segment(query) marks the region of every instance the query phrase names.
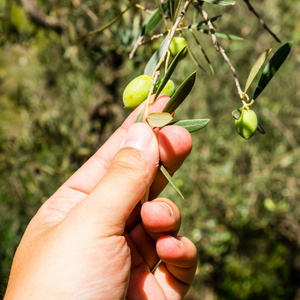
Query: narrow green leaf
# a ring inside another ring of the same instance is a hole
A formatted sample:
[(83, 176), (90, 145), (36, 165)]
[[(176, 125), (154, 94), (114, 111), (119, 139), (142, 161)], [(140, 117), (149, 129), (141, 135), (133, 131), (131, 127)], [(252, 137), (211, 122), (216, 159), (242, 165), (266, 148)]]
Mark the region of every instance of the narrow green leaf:
[(194, 6), (194, 10), (193, 21), (195, 23), (200, 13), (200, 11), (198, 7), (196, 6)]
[[(231, 34), (224, 33), (218, 32), (216, 32), (214, 33), (216, 37), (229, 40), (240, 41), (244, 40), (244, 39), (238, 36)], [(211, 35), (211, 34), (210, 30), (202, 28), (197, 28), (197, 32), (198, 31), (205, 34)]]
[(164, 41), (161, 44), (159, 48), (152, 56), (148, 62), (144, 70), (144, 75), (152, 76), (164, 52), (165, 51), (168, 44), (168, 37), (166, 37)]
[(256, 100), (256, 99), (264, 89), (279, 69), (289, 54), (293, 44), (293, 41), (290, 41), (279, 48), (265, 67), (261, 76), (257, 87), (254, 93), (253, 99)]
[(239, 120), (242, 112), (242, 110), (240, 107), (239, 109), (235, 109), (232, 113), (233, 118), (237, 120)]
[(95, 34), (100, 33), (111, 26), (119, 20), (125, 12), (126, 12), (132, 7), (132, 3), (131, 5), (127, 6), (128, 7), (124, 10), (116, 17), (111, 21), (102, 27), (96, 30), (89, 32), (89, 35), (91, 35)]
[(162, 4), (162, 6), (163, 14), (162, 14), (160, 9), (158, 8), (155, 10), (145, 25), (143, 25), (141, 35), (144, 35), (148, 33), (153, 29), (155, 28), (155, 27), (160, 21), (164, 15), (164, 13), (168, 7), (169, 1), (170, 0), (168, 0)]
[(195, 71), (181, 84), (170, 99), (163, 110), (163, 112), (173, 113), (177, 108), (185, 99), (189, 94), (194, 84), (196, 76), (196, 71)]
[(193, 52), (191, 48), (188, 46), (188, 50), (191, 57), (196, 66), (197, 66), (202, 70), (205, 72), (206, 72), (204, 68), (202, 66), (198, 61)]
[(142, 109), (137, 118), (135, 123), (141, 123), (143, 120), (144, 109)]
[(182, 3), (183, 0), (175, 0), (175, 7), (176, 7), (174, 15), (174, 19), (175, 21), (178, 16), (179, 15)]
[(209, 66), (212, 73), (213, 74), (214, 74), (214, 70), (212, 65), (207, 55), (199, 41), (194, 33), (194, 32), (191, 31), (191, 33), (202, 53), (205, 58), (205, 59)]
[(162, 112), (160, 113), (152, 113), (147, 116), (147, 120), (151, 126), (160, 128), (163, 127), (169, 123), (173, 120), (173, 117), (168, 113)]
[(257, 125), (259, 126), (257, 127), (258, 131), (262, 134), (265, 134), (266, 133), (263, 127), (258, 123)]
[(210, 121), (210, 119), (190, 119), (188, 120), (182, 120), (175, 122), (170, 123), (169, 125), (175, 125), (180, 126), (186, 129), (191, 133), (199, 130), (205, 127)]
[(249, 74), (245, 87), (244, 93), (246, 93), (251, 84), (259, 71), (266, 60), (268, 56), (272, 50), (271, 48), (266, 50), (265, 50), (259, 57), (254, 64)]
[[(201, 26), (203, 26), (207, 25), (207, 21), (199, 21), (201, 22), (197, 23), (187, 26), (177, 28), (176, 30), (179, 31), (190, 29), (201, 29)], [(218, 15), (218, 16), (213, 17), (209, 19), (211, 23), (212, 23), (219, 19), (222, 15)]]
[(181, 58), (183, 53), (186, 49), (186, 47), (184, 47), (175, 57), (172, 61), (167, 70), (155, 94), (154, 101), (158, 96), (165, 86), (173, 73), (177, 65)]
[(183, 200), (184, 198), (184, 197), (181, 192), (180, 190), (175, 183), (172, 178), (163, 165), (160, 165), (160, 169), (163, 174), (167, 179), (169, 182), (175, 189), (182, 198)]
[(203, 1), (208, 3), (220, 5), (224, 6), (231, 5), (235, 5), (236, 3), (236, 1), (232, 0), (203, 0)]

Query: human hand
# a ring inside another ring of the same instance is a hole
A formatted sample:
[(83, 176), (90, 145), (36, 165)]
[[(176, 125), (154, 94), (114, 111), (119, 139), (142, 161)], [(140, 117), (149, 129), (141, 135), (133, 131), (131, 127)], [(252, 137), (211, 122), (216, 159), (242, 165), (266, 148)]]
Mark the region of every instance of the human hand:
[[(180, 226), (180, 212), (172, 201), (163, 198), (155, 199), (168, 182), (158, 169), (159, 159), (171, 174), (177, 170), (191, 150), (192, 144), (190, 134), (183, 128), (176, 126), (168, 126), (156, 133), (146, 124), (134, 122), (139, 112), (137, 108), (123, 124), (97, 152), (44, 203), (29, 224), (16, 253), (13, 263), (5, 299), (169, 299), (182, 299), (191, 284), (197, 266), (196, 247), (186, 237), (176, 237)], [(156, 111), (165, 105), (168, 98), (162, 95), (153, 105)], [(163, 261), (152, 275), (151, 271), (160, 259)], [(141, 205), (141, 198), (151, 201)]]

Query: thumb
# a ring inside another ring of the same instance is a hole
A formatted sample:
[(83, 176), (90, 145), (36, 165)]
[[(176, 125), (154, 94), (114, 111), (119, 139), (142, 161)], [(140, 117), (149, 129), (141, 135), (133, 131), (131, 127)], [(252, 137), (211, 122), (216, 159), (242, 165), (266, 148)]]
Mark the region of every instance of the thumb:
[(148, 190), (155, 176), (159, 161), (159, 155), (157, 139), (152, 129), (147, 125), (143, 123), (134, 123), (128, 130), (121, 149), (114, 158), (107, 172), (89, 195), (70, 212), (76, 219), (83, 230), (82, 226), (88, 226), (88, 232), (96, 231), (97, 235), (108, 235), (123, 234), (126, 221), (135, 206), (141, 199)]

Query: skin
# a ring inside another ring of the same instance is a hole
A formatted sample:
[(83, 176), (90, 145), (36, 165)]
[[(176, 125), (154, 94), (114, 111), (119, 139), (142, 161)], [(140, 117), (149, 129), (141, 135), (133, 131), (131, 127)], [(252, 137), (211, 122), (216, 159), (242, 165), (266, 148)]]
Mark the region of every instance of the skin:
[[(176, 126), (166, 127), (155, 133), (147, 124), (134, 123), (141, 107), (132, 113), (122, 125), (99, 150), (44, 203), (29, 224), (18, 248), (14, 258), (5, 299), (96, 299), (182, 299), (188, 290), (195, 273), (197, 262), (196, 248), (190, 240), (182, 236), (177, 236), (180, 225), (180, 213), (177, 207), (170, 199), (156, 198), (167, 183), (158, 170), (159, 158), (171, 174), (177, 170), (190, 152), (192, 147), (191, 135), (184, 129)], [(157, 110), (167, 102), (168, 97), (162, 95), (151, 109)], [(159, 260), (164, 260), (152, 275), (151, 271)], [(140, 199), (150, 200), (141, 205)]]

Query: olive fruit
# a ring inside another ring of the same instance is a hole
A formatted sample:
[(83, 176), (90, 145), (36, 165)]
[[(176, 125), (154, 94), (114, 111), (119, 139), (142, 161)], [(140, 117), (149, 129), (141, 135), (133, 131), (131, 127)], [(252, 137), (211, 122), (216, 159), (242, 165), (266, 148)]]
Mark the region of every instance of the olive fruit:
[(167, 84), (165, 86), (161, 92), (161, 93), (170, 97), (172, 96), (175, 91), (175, 85), (173, 81), (172, 80), (168, 80)]
[(152, 85), (153, 79), (150, 77), (146, 75), (141, 75), (132, 80), (126, 87), (123, 93), (123, 102), (125, 107), (133, 110), (145, 100), (146, 100)]
[[(169, 48), (171, 55), (176, 56), (182, 49), (183, 48), (188, 45), (187, 44), (186, 41), (184, 37), (173, 37), (173, 38), (170, 44)], [(186, 50), (182, 53), (182, 57), (180, 58), (184, 58), (187, 54), (187, 47)]]
[(243, 110), (239, 119), (235, 121), (235, 127), (240, 136), (241, 136), (246, 139), (250, 138), (254, 135), (256, 131), (258, 126), (258, 122), (257, 117), (254, 111), (249, 109), (243, 109)]

